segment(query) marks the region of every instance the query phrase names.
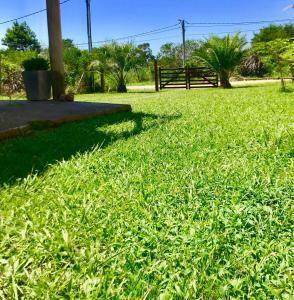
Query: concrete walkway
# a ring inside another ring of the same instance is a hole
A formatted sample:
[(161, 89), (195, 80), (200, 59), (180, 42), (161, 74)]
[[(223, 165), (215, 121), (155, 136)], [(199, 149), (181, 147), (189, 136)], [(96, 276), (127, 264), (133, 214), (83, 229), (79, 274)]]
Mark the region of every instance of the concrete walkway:
[(3, 139), (21, 134), (29, 130), (33, 122), (44, 122), (52, 126), (67, 122), (80, 120), (94, 117), (100, 115), (112, 114), (113, 113), (131, 111), (131, 106), (122, 104), (95, 103), (87, 102), (66, 102), (44, 101), (32, 101), (0, 100), (0, 140)]

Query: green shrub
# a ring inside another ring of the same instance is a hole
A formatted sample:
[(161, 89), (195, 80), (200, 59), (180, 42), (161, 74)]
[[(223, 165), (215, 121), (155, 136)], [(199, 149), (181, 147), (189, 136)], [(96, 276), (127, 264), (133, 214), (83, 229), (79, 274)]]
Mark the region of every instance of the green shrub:
[(45, 58), (39, 57), (34, 58), (28, 59), (23, 61), (22, 66), (24, 67), (25, 71), (36, 71), (43, 70), (47, 71), (49, 68), (49, 62)]
[(240, 68), (240, 72), (242, 76), (254, 76), (261, 77), (265, 75), (267, 70), (264, 64), (258, 56), (254, 54), (253, 54), (245, 58), (241, 63)]
[(8, 96), (10, 98), (15, 94), (20, 93), (23, 89), (23, 83), (21, 74), (21, 70), (20, 66), (11, 63), (6, 61), (2, 62), (2, 75), (0, 84), (1, 86), (1, 94), (4, 95)]

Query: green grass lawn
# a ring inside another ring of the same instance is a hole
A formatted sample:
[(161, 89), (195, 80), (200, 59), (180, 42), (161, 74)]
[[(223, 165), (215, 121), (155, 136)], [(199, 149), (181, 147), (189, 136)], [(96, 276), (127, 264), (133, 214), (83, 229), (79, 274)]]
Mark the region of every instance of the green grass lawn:
[(155, 82), (154, 84), (154, 81), (145, 81), (141, 82), (138, 82), (128, 83), (127, 86), (143, 86), (150, 85), (154, 86)]
[(279, 93), (277, 85), (227, 90), (215, 89), (165, 91), (157, 94), (152, 92), (79, 96), (78, 100), (125, 103), (132, 103), (134, 113), (125, 113), (68, 124), (55, 129), (35, 131), (30, 135), (0, 143), (0, 299), (145, 299), (293, 299), (293, 223), (294, 169), (293, 158), (294, 100), (293, 93)]

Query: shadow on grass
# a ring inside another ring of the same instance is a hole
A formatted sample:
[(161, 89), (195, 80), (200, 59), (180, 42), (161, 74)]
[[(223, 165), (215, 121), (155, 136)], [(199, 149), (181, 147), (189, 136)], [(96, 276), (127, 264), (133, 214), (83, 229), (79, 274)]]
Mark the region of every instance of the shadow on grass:
[(246, 89), (259, 88), (269, 86), (269, 84), (255, 84), (251, 85), (234, 85), (233, 84), (232, 89)]
[(181, 115), (175, 115), (171, 116), (129, 112), (105, 116), (101, 116), (97, 118), (84, 121), (69, 123), (55, 129), (34, 131), (32, 135), (21, 137), (6, 141), (0, 144), (0, 186), (6, 184), (11, 185), (31, 174), (40, 174), (46, 170), (48, 165), (56, 163), (58, 161), (67, 160), (78, 153), (84, 153), (91, 150), (95, 147), (105, 148), (119, 140), (126, 140), (131, 137), (153, 128), (157, 127), (164, 123), (177, 119)]
[(144, 93), (148, 94), (152, 94), (159, 93), (153, 90), (149, 90), (147, 89), (143, 90), (137, 89), (139, 90), (133, 89), (135, 90), (128, 90), (128, 93), (131, 94), (146, 94)]

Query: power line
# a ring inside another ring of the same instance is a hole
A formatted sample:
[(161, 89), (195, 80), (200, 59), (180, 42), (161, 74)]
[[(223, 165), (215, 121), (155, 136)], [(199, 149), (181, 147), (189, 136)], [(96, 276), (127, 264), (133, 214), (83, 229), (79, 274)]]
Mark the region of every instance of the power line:
[[(171, 36), (165, 36), (157, 38), (146, 39), (137, 41), (136, 39), (134, 42), (136, 44), (137, 44), (153, 41), (163, 40), (170, 39), (180, 38), (179, 35), (175, 35)], [(88, 46), (85, 44), (84, 44), (79, 47), (84, 47), (83, 49)], [(75, 46), (77, 45), (76, 43)]]
[(179, 35), (174, 35), (172, 36), (166, 36), (158, 38), (149, 39), (137, 41), (134, 42), (137, 44), (146, 42), (160, 40), (171, 39), (178, 38), (178, 39), (180, 38)]
[[(0, 25), (1, 25), (17, 21), (28, 17), (42, 13), (46, 11), (47, 11), (46, 7), (45, 9), (42, 9), (31, 13), (20, 17), (8, 20), (1, 22), (0, 21)], [(61, 5), (71, 1), (72, 0), (65, 0), (59, 3), (61, 4)]]
[(190, 34), (187, 36), (205, 36), (214, 35), (227, 34), (242, 33), (251, 32), (255, 32), (259, 30), (260, 29), (256, 29), (254, 30), (246, 30), (240, 31), (236, 30), (238, 31), (228, 32), (219, 32), (203, 33), (198, 33)]
[[(191, 22), (185, 22), (188, 24), (185, 28), (206, 27), (213, 27), (222, 25), (226, 26), (249, 25), (254, 25), (267, 23), (288, 22), (294, 21), (294, 19), (278, 19), (280, 20), (274, 19), (276, 20), (267, 20), (247, 22), (197, 22), (199, 23)], [(116, 41), (126, 40), (149, 35), (158, 34), (175, 30), (179, 28), (181, 24), (179, 23), (173, 25), (138, 34), (112, 39), (104, 40), (93, 42), (93, 44), (101, 44)], [(229, 34), (235, 32), (221, 32), (217, 33), (210, 33), (190, 34), (189, 36), (193, 35), (197, 35), (201, 36), (217, 34)], [(248, 32), (254, 32), (258, 30), (257, 28), (256, 30), (236, 31), (241, 33)], [(88, 43), (77, 43), (76, 46), (82, 46)], [(146, 41), (156, 40), (160, 40), (161, 38), (157, 39), (153, 39), (145, 40)]]
[[(251, 29), (249, 30), (242, 30), (230, 31), (218, 32), (198, 33), (192, 33), (187, 35), (187, 37), (197, 36), (201, 37), (202, 36), (219, 35), (224, 34), (245, 33), (250, 32), (255, 32), (261, 29)], [(180, 35), (174, 35), (172, 36), (165, 36), (157, 38), (148, 38), (143, 40), (137, 41), (136, 40), (133, 42), (137, 44), (151, 41), (164, 40), (171, 38), (176, 38), (180, 39)], [(121, 40), (136, 36), (139, 36), (139, 34), (137, 35), (129, 36), (125, 38), (112, 39), (94, 42), (92, 43), (95, 44), (101, 44), (119, 40)], [(86, 47), (87, 43), (86, 42), (82, 43), (74, 44), (76, 46), (82, 47)], [(175, 28), (173, 29), (156, 32), (154, 34), (165, 32), (169, 32), (179, 28)]]
[[(153, 30), (141, 33), (118, 38), (105, 40), (97, 41), (93, 42), (93, 44), (101, 44), (109, 42), (124, 40), (129, 40), (138, 37), (146, 36), (156, 34), (173, 31), (177, 29), (179, 24), (175, 24), (170, 26), (169, 26)], [(88, 43), (77, 43), (76, 46), (81, 46), (86, 44)]]
[[(216, 35), (227, 34), (242, 33), (255, 32), (261, 29), (256, 29), (252, 30), (252, 29), (250, 30), (244, 30), (234, 31), (218, 32), (200, 33), (192, 33), (187, 35), (188, 38), (194, 36), (200, 36), (198, 37), (205, 36)], [(180, 36), (178, 35), (175, 35), (171, 36), (165, 36), (157, 38), (146, 39), (138, 41), (135, 41), (133, 42), (137, 44), (151, 41), (164, 40), (171, 38), (171, 39), (176, 38), (180, 39)], [(105, 43), (110, 42), (115, 40), (108, 40), (99, 42), (100, 43)], [(79, 45), (81, 46), (85, 46), (88, 44), (86, 43), (83, 43), (79, 44), (75, 44), (75, 46)]]
[(236, 22), (186, 22), (188, 23), (188, 27), (206, 27), (225, 26), (252, 25), (256, 25), (270, 23), (277, 23), (292, 22), (294, 21), (293, 17), (292, 19), (280, 19), (272, 20), (254, 21)]

